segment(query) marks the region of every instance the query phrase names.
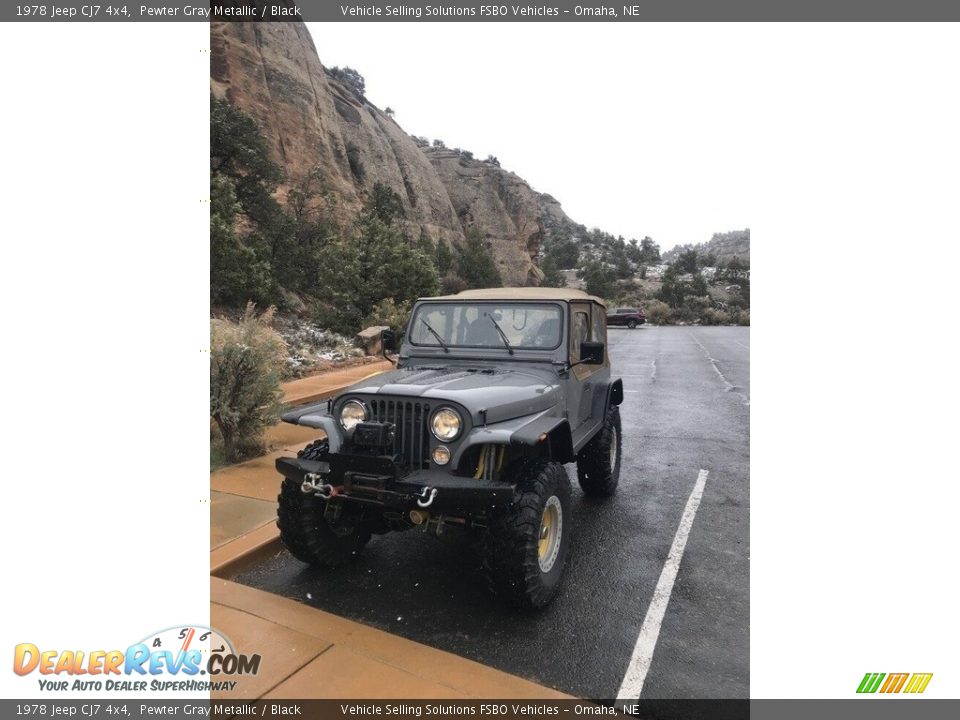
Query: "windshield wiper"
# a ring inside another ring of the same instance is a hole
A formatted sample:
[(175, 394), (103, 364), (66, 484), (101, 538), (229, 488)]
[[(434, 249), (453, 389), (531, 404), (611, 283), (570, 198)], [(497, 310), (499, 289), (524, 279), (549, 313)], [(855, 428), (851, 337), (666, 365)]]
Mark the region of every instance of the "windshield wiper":
[(493, 315), (488, 313), (487, 315), (495, 327), (502, 340), (503, 344), (507, 348), (510, 355), (514, 355), (514, 350), (509, 342), (507, 337), (505, 333), (501, 327), (497, 322), (493, 316)]
[(421, 316), (421, 320), (423, 324), (427, 329), (436, 339), (442, 348), (444, 349), (445, 353), (450, 353), (449, 348), (437, 331), (423, 318)]

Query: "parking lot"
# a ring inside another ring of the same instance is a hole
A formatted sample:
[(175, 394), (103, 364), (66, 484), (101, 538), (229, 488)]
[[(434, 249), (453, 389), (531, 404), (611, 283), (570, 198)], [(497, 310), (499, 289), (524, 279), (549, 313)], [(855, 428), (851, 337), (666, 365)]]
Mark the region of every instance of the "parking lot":
[(479, 555), (462, 539), (427, 537), (415, 531), (374, 537), (357, 563), (331, 572), (310, 569), (283, 552), (236, 577), (237, 581), (457, 654), (580, 697), (610, 698), (635, 692), (645, 698), (708, 698), (747, 697), (749, 686), (749, 327), (646, 327), (633, 330), (610, 328), (608, 346), (615, 376), (623, 377), (623, 463), (618, 494), (610, 500), (586, 499), (577, 488), (575, 466), (566, 466), (573, 484), (572, 553), (563, 590), (551, 606), (540, 612), (519, 613), (496, 602), (487, 592), (479, 566)]

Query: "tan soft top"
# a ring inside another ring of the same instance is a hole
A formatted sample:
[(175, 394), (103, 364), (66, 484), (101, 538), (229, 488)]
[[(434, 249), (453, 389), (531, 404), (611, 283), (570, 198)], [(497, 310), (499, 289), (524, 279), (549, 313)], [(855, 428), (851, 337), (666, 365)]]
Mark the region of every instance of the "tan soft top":
[(420, 299), (427, 300), (548, 300), (573, 301), (592, 301), (605, 307), (604, 301), (581, 290), (569, 288), (531, 287), (503, 287), (495, 288), (465, 290), (457, 294), (425, 298)]

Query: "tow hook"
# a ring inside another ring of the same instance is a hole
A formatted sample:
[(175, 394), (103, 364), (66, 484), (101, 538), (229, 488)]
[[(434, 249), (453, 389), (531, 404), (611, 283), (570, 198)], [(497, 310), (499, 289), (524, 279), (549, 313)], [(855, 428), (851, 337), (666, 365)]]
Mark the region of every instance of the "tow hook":
[(301, 491), (306, 494), (313, 494), (325, 500), (329, 500), (335, 494), (335, 489), (331, 484), (319, 482), (320, 476), (314, 473), (306, 473), (301, 486)]
[(422, 508), (427, 508), (431, 506), (438, 492), (437, 488), (431, 488), (428, 486), (424, 486), (419, 494), (420, 496), (417, 500), (417, 505)]

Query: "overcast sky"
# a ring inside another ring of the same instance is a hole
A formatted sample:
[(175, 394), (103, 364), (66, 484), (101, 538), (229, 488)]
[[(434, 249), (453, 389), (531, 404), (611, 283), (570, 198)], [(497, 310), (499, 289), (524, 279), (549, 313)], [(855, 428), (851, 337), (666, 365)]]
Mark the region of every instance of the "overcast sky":
[(676, 244), (707, 241), (713, 233), (750, 227), (750, 148), (751, 62), (749, 28), (722, 25), (405, 23), (307, 23), (324, 66), (349, 65), (365, 76), (368, 99), (381, 108), (391, 107), (404, 130), (472, 151), (479, 158), (496, 155), (504, 168), (516, 172), (538, 190), (556, 196), (572, 220), (629, 238), (649, 235), (666, 250)]

